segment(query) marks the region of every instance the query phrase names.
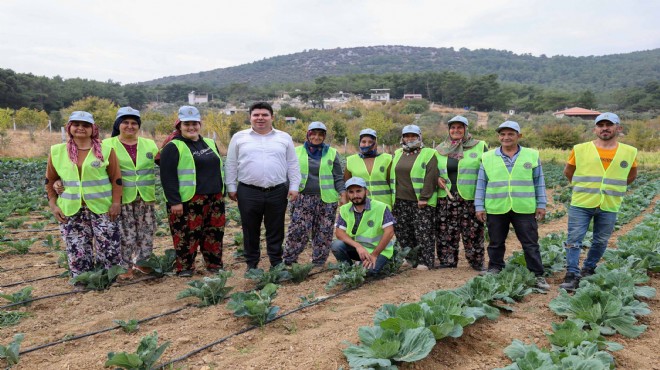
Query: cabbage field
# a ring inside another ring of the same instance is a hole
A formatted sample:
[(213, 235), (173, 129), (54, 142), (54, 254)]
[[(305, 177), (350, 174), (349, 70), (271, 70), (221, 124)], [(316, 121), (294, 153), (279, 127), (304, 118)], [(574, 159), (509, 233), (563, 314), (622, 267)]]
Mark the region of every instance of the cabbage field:
[(64, 247), (57, 225), (48, 209), (43, 186), (45, 160), (0, 160), (0, 165), (0, 365), (17, 369), (156, 369), (541, 369), (660, 369), (660, 305), (655, 291), (660, 287), (660, 170), (644, 167), (629, 190), (606, 255), (593, 276), (583, 280), (574, 295), (557, 289), (563, 278), (566, 210), (571, 190), (562, 174), (563, 164), (544, 163), (549, 202), (547, 220), (539, 225), (541, 253), (551, 291), (544, 293), (534, 288), (534, 276), (525, 269), (521, 248), (512, 232), (507, 241), (508, 267), (498, 275), (479, 276), (466, 262), (462, 251), (457, 269), (412, 270), (401, 266), (402, 258), (382, 278), (369, 278), (360, 266), (336, 265), (332, 255), (326, 268), (312, 268), (309, 249), (292, 268), (246, 271), (242, 257), (240, 219), (235, 203), (227, 200), (227, 224), (224, 241), (225, 270), (213, 275), (204, 270), (199, 256), (197, 273), (189, 278), (172, 276), (173, 254), (163, 201), (159, 202), (154, 254), (141, 264), (154, 270), (150, 275), (138, 275), (131, 281), (116, 281), (119, 269), (102, 270), (79, 278), (88, 289), (75, 292), (69, 282)]

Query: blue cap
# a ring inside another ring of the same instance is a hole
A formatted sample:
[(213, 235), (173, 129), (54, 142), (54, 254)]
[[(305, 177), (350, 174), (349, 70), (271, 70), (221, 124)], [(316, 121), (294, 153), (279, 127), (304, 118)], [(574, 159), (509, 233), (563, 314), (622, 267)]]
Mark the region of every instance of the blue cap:
[(367, 185), (365, 180), (359, 177), (352, 177), (345, 182), (345, 189), (347, 189), (351, 186), (358, 186), (362, 187), (366, 189)]
[(359, 136), (360, 138), (365, 135), (367, 135), (377, 138), (377, 135), (376, 131), (370, 128), (367, 128), (360, 131)]
[(596, 117), (595, 121), (595, 125), (596, 124), (601, 121), (609, 121), (617, 125), (620, 125), (620, 121), (619, 116), (615, 114), (610, 112), (605, 112)]
[(116, 120), (117, 119), (124, 116), (133, 116), (140, 117), (140, 113), (139, 110), (134, 109), (131, 107), (120, 107), (117, 112), (116, 116)]
[(521, 131), (518, 123), (514, 121), (506, 121), (500, 125), (499, 126), (495, 131), (499, 133), (502, 129), (507, 128), (511, 129), (515, 131), (520, 134)]
[(196, 108), (192, 106), (181, 106), (178, 112), (178, 119), (182, 122), (190, 121), (194, 121), (201, 122), (201, 116), (197, 108)]
[(73, 111), (69, 117), (69, 121), (78, 121), (87, 122), (91, 124), (95, 124), (95, 122), (91, 113), (84, 111)]
[(314, 121), (309, 124), (307, 129), (308, 131), (313, 130), (320, 130), (327, 131), (327, 129), (323, 122), (318, 121)]
[(466, 126), (468, 126), (468, 119), (460, 115), (457, 115), (449, 120), (447, 123), (449, 126), (451, 123), (458, 122), (463, 124)]
[(416, 125), (407, 125), (403, 127), (402, 131), (402, 135), (408, 134), (409, 133), (413, 133), (419, 135), (417, 136), (421, 136), (421, 129)]

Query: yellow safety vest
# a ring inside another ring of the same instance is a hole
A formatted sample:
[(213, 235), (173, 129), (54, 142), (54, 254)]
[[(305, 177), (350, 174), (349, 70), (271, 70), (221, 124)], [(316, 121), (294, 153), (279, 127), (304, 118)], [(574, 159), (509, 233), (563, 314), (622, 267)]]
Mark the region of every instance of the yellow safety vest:
[(603, 166), (596, 148), (592, 141), (574, 146), (576, 169), (572, 179), (573, 191), (571, 205), (584, 208), (599, 208), (605, 211), (618, 212), (627, 188), (627, 178), (632, 165), (636, 159), (637, 149), (628, 145), (619, 143), (614, 158), (606, 171)]
[(121, 170), (123, 191), (122, 194), (122, 203), (127, 204), (132, 202), (136, 199), (138, 192), (143, 200), (148, 202), (155, 201), (155, 164), (154, 160), (158, 150), (157, 146), (153, 140), (139, 137), (137, 147), (136, 163), (134, 164), (126, 149), (117, 136), (102, 141), (113, 147), (118, 158)]
[[(463, 152), (463, 158), (458, 161), (457, 189), (461, 197), (466, 200), (474, 200), (475, 196), (477, 178), (482, 156), (484, 152), (485, 144), (482, 140), (479, 143), (471, 148)], [(450, 190), (452, 185), (447, 172), (447, 157), (438, 153), (439, 158), (438, 163), (440, 174), (446, 181), (446, 188)], [(437, 196), (443, 198), (447, 196), (446, 191), (440, 187)]]
[(536, 197), (533, 179), (533, 169), (538, 167), (539, 152), (535, 150), (521, 147), (521, 148), (511, 172), (509, 173), (503, 159), (493, 151), (486, 152), (482, 157), (483, 166), (489, 181), (486, 186), (485, 205), (486, 212), (490, 214), (503, 214), (512, 210), (517, 213), (526, 214), (535, 213), (536, 207)]
[[(371, 253), (378, 245), (384, 233), (382, 226), (383, 222), (384, 213), (387, 208), (387, 204), (374, 200), (370, 200), (370, 210), (364, 209), (360, 223), (355, 233), (352, 232), (356, 221), (354, 212), (351, 209), (353, 203), (348, 203), (340, 207), (340, 214), (347, 224), (347, 234), (354, 240), (360, 243)], [(390, 260), (392, 256), (394, 243), (391, 239), (381, 254)]]
[[(192, 154), (186, 143), (180, 140), (173, 140), (169, 142), (177, 147), (179, 154), (179, 160), (177, 168), (177, 172), (179, 183), (179, 191), (182, 202), (187, 202), (194, 196), (196, 189), (196, 168)], [(219, 157), (222, 184), (221, 193), (225, 194), (225, 178), (223, 164), (221, 157), (218, 152), (214, 141), (209, 138), (203, 138), (207, 145)]]
[[(437, 159), (437, 151), (430, 148), (422, 148), (417, 156), (410, 174), (413, 187), (418, 201), (420, 200), (421, 191), (423, 188), (427, 165), (435, 155)], [(396, 149), (391, 168), (390, 175), (390, 179), (392, 194), (392, 201), (394, 204), (396, 197), (396, 176), (395, 169), (397, 164), (403, 153), (403, 149)], [(428, 201), (428, 205), (434, 207), (436, 206), (438, 193), (434, 191), (432, 196)]]
[[(326, 153), (322, 157), (319, 164), (319, 184), (322, 201), (325, 203), (336, 203), (339, 199), (339, 194), (336, 190), (334, 185), (333, 168), (333, 164), (337, 154), (336, 150), (330, 147)], [(295, 150), (298, 158), (301, 174), (301, 182), (299, 187), (299, 191), (302, 191), (305, 187), (309, 172), (309, 164), (307, 151), (304, 146), (298, 146)]]
[(65, 188), (64, 192), (58, 196), (56, 203), (65, 216), (72, 216), (80, 210), (83, 200), (88, 208), (96, 214), (104, 214), (108, 212), (112, 203), (112, 185), (107, 173), (107, 168), (109, 164), (109, 157), (112, 150), (111, 146), (103, 143), (102, 148), (103, 162), (94, 156), (93, 150), (89, 151), (82, 165), (80, 175), (77, 165), (71, 162), (68, 155), (66, 143), (51, 146), (51, 161)]
[(348, 157), (346, 167), (353, 177), (358, 177), (362, 178), (367, 182), (368, 188), (368, 194), (369, 198), (384, 202), (391, 210), (392, 202), (392, 191), (389, 183), (387, 179), (387, 170), (392, 161), (392, 155), (386, 153), (382, 153), (375, 157), (371, 173), (368, 172), (366, 165), (365, 160), (357, 154)]

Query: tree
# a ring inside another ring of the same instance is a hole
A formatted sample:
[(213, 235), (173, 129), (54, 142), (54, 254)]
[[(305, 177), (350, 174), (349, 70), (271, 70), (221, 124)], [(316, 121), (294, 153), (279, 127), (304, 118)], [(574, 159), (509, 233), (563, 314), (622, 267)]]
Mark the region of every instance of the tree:
[(595, 107), (596, 105), (596, 98), (594, 93), (590, 90), (585, 90), (580, 94), (576, 103), (576, 105), (584, 108), (591, 109)]
[(95, 122), (99, 129), (110, 131), (114, 123), (118, 106), (110, 100), (93, 96), (91, 96), (86, 98), (73, 102), (71, 106), (63, 109), (62, 114), (63, 116), (68, 118), (73, 111), (86, 111), (92, 114)]
[(401, 111), (402, 114), (420, 114), (425, 112), (429, 110), (429, 102), (424, 99), (415, 99), (406, 102), (405, 107)]
[(48, 116), (46, 112), (42, 110), (30, 109), (25, 107), (16, 111), (15, 118), (17, 127), (23, 128), (27, 128), (29, 131), (31, 140), (34, 141), (34, 131), (39, 128), (44, 127), (48, 124)]
[(14, 110), (9, 108), (3, 108), (5, 109), (0, 109), (0, 130), (4, 130), (8, 129), (13, 126), (12, 125), (12, 117), (14, 113)]
[(556, 123), (554, 124), (548, 124), (543, 126), (540, 135), (541, 142), (547, 147), (563, 149), (570, 149), (576, 144), (580, 142), (580, 130), (569, 124), (560, 124)]
[(383, 140), (379, 140), (379, 144), (386, 144), (390, 145), (394, 142), (384, 141), (386, 140), (384, 135), (394, 128), (395, 126), (392, 120), (386, 117), (384, 113), (379, 111), (370, 111), (363, 117), (363, 128), (370, 128), (376, 130), (379, 136), (384, 138)]

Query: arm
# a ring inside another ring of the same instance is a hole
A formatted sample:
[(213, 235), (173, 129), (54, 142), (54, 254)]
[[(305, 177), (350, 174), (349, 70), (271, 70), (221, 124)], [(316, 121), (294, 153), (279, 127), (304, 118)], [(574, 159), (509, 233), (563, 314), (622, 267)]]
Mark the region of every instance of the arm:
[(227, 155), (225, 163), (225, 183), (229, 198), (235, 201), (238, 199), (236, 195), (238, 179), (237, 178), (237, 172), (238, 168), (237, 165), (238, 153), (237, 138), (236, 133), (231, 139), (227, 151)]
[(428, 162), (426, 167), (426, 171), (424, 179), (424, 185), (421, 191), (418, 203), (418, 208), (424, 208), (428, 204), (428, 200), (433, 196), (436, 191), (439, 176), (438, 163), (436, 156), (434, 155)]
[(182, 203), (179, 191), (179, 182), (177, 172), (177, 168), (179, 160), (179, 154), (175, 144), (168, 144), (162, 149), (161, 154), (160, 176), (164, 194), (168, 203), (172, 206), (177, 205)]
[(333, 168), (332, 172), (334, 181), (335, 190), (339, 193), (340, 197), (339, 205), (347, 204), (347, 197), (345, 193), (345, 184), (344, 175), (342, 172), (341, 163), (339, 159), (339, 155), (337, 155), (333, 163)]
[(106, 170), (112, 186), (112, 203), (108, 215), (111, 221), (114, 221), (121, 212), (121, 199), (123, 190), (120, 165), (114, 149), (111, 150), (108, 160), (109, 164)]
[(572, 179), (576, 169), (576, 166), (571, 164), (567, 163), (563, 171), (564, 176), (568, 179), (569, 182), (572, 182)]
[(351, 238), (344, 229), (337, 227), (335, 230), (335, 235), (337, 239), (356, 249), (359, 255), (361, 260), (365, 265), (368, 269), (367, 263), (371, 263), (371, 256), (367, 250), (359, 243)]
[(289, 182), (289, 190), (288, 195), (290, 202), (296, 199), (298, 195), (298, 192), (301, 181), (301, 175), (299, 162), (295, 151), (295, 147), (291, 137), (287, 134), (286, 162), (287, 160), (287, 175)]
[(539, 157), (537, 167), (533, 169), (533, 178), (535, 190), (536, 202), (536, 210), (535, 215), (538, 222), (544, 219), (546, 211), (546, 203), (547, 203), (545, 182), (540, 158)]
[(628, 175), (627, 180), (627, 185), (629, 185), (636, 179), (637, 175), (637, 167), (635, 166), (636, 167), (632, 167)]
[(476, 219), (483, 223), (486, 222), (485, 201), (485, 197), (486, 189), (488, 182), (488, 178), (483, 166), (483, 164), (481, 164), (479, 169), (476, 187), (474, 204), (476, 213)]
[(56, 203), (58, 196), (56, 192), (53, 188), (53, 183), (61, 178), (56, 171), (54, 167), (50, 156), (49, 155), (47, 166), (46, 174), (45, 187), (48, 197), (50, 210), (55, 217), (57, 221), (62, 223), (66, 222), (66, 217)]

